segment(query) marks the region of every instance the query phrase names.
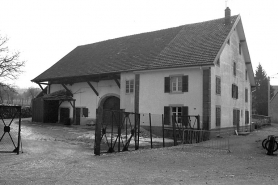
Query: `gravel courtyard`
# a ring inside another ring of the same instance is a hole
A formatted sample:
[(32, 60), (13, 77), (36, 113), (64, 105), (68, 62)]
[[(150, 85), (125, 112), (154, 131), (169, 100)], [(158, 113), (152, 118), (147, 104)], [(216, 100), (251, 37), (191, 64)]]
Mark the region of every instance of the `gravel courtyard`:
[(131, 152), (108, 154), (97, 156), (93, 155), (93, 138), (89, 137), (93, 130), (91, 127), (67, 126), (51, 124), (38, 124), (25, 120), (22, 124), (23, 153), (19, 155), (7, 153), (0, 153), (0, 184), (269, 184), (278, 184), (278, 156), (268, 156), (261, 145), (261, 141), (269, 135), (278, 135), (278, 124), (273, 124), (257, 131), (253, 132), (247, 136), (231, 136), (230, 143), (231, 154), (223, 150), (210, 149), (185, 145), (181, 145), (174, 147), (155, 149), (149, 149), (139, 150)]

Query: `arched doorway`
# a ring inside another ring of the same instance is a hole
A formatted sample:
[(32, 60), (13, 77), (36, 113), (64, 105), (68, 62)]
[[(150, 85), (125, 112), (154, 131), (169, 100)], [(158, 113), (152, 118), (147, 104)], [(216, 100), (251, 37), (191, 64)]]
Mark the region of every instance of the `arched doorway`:
[(119, 98), (114, 96), (109, 96), (111, 97), (107, 97), (104, 101), (103, 105), (103, 109), (108, 110), (120, 110), (120, 100)]
[(117, 97), (113, 95), (108, 95), (102, 99), (99, 105), (103, 110), (103, 124), (106, 125), (112, 125), (112, 122), (114, 126), (118, 125), (119, 122), (120, 112), (118, 112), (120, 109), (120, 99)]

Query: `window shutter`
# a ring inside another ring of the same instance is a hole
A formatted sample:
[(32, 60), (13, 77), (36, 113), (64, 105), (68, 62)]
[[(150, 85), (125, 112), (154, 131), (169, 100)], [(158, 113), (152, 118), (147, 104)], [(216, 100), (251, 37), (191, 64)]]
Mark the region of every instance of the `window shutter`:
[(249, 111), (247, 111), (247, 122), (249, 125)]
[(236, 125), (236, 111), (237, 110), (233, 109), (233, 125)]
[(234, 98), (234, 84), (232, 84), (232, 98)]
[(182, 92), (188, 92), (188, 76), (186, 75), (187, 76), (182, 76)]
[(218, 128), (221, 124), (221, 108), (220, 107), (216, 107), (216, 126), (218, 126)]
[(238, 99), (238, 86), (234, 86), (236, 87), (236, 99)]
[(168, 106), (164, 106), (164, 124), (166, 125), (170, 125), (170, 116), (171, 118), (170, 113), (170, 107)]
[(88, 117), (88, 108), (83, 108), (83, 115), (84, 117)]
[(164, 87), (165, 94), (166, 93), (170, 93), (170, 77), (165, 77), (164, 84), (165, 82)]
[(249, 124), (249, 111), (245, 111), (245, 124)]
[(182, 109), (182, 125), (185, 125), (185, 127), (188, 127), (188, 116), (187, 118), (188, 114), (188, 107), (187, 106), (183, 106)]

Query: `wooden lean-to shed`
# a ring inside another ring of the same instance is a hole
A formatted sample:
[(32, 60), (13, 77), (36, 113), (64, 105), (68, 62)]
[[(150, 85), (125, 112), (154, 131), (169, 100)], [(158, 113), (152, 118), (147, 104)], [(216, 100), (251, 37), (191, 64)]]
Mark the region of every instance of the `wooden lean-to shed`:
[(64, 90), (59, 90), (61, 91), (58, 91), (35, 98), (32, 102), (32, 120), (33, 122), (54, 123), (60, 122), (66, 124), (70, 124), (71, 122), (75, 123), (75, 114), (73, 111), (73, 120), (70, 120), (70, 112), (66, 110), (60, 111), (62, 110), (61, 108), (59, 113), (59, 108), (62, 102), (67, 101), (72, 105), (74, 111), (75, 109), (75, 98), (74, 100), (71, 93)]

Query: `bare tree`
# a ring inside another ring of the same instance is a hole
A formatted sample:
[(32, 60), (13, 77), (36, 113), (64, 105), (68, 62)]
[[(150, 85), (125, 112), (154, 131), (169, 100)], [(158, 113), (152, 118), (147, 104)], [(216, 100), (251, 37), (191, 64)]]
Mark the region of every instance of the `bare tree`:
[(28, 88), (27, 93), (28, 97), (32, 97), (30, 98), (33, 99), (39, 94), (41, 90), (38, 88), (34, 88), (30, 87), (32, 88)]
[(19, 52), (10, 52), (8, 46), (6, 46), (8, 41), (8, 38), (6, 37), (2, 37), (0, 34), (0, 86), (2, 86), (10, 88), (12, 86), (8, 84), (3, 81), (9, 80), (13, 80), (17, 79), (18, 75), (22, 73), (21, 68), (25, 66), (25, 61), (23, 61), (19, 60)]

